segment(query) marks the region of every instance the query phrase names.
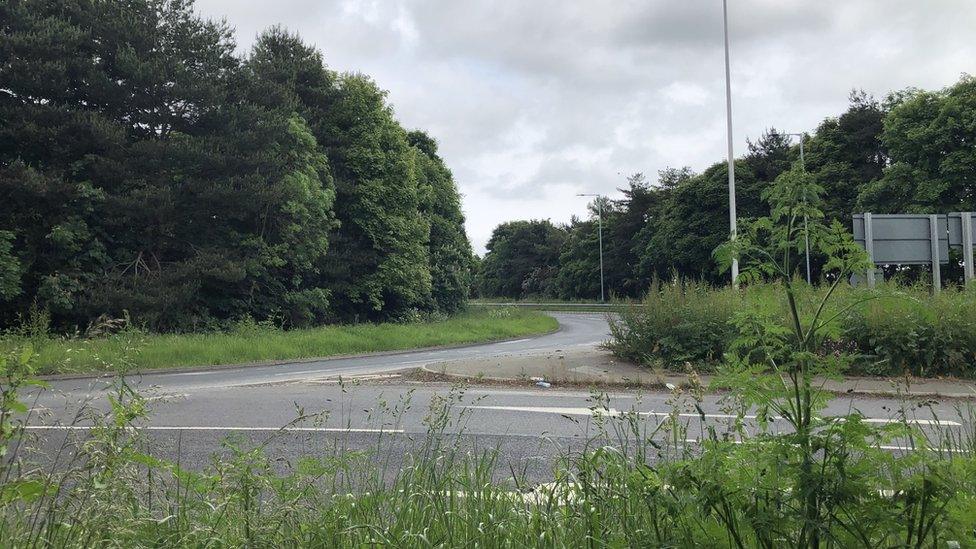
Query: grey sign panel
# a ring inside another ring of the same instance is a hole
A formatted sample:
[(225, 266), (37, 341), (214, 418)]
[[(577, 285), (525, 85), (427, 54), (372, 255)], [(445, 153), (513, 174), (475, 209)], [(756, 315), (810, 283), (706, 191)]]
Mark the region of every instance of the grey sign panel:
[(948, 214), (948, 233), (949, 245), (952, 247), (959, 247), (963, 246), (966, 239), (964, 233), (964, 220), (971, 225), (973, 216), (972, 212), (957, 212)]
[[(871, 218), (872, 222), (873, 258), (875, 264), (932, 264), (932, 237), (929, 214), (872, 214)], [(948, 263), (949, 235), (947, 215), (937, 215), (936, 231), (939, 238), (938, 253), (940, 263)], [(855, 241), (863, 247), (867, 248), (865, 235), (864, 214), (856, 214), (853, 220), (853, 232)]]

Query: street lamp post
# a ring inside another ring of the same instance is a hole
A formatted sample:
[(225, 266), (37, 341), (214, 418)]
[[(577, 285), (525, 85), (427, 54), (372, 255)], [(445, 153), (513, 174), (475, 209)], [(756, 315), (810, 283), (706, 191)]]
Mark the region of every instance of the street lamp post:
[(595, 197), (596, 199), (598, 214), (598, 228), (599, 250), (600, 285), (601, 298), (601, 302), (605, 302), (604, 277), (603, 247), (602, 238), (602, 206), (601, 195), (597, 194), (580, 193), (576, 196), (585, 197)]
[[(724, 43), (725, 47), (725, 67), (726, 89), (728, 166), (729, 213), (731, 238), (735, 239), (737, 231), (737, 226), (733, 148), (731, 90), (730, 77), (729, 42), (727, 0), (723, 0)], [(732, 283), (734, 287), (738, 287), (737, 281), (739, 269), (738, 258), (733, 258), (731, 269)]]
[[(804, 218), (805, 257), (806, 265), (806, 278), (808, 284), (812, 284), (810, 257), (810, 249), (808, 225), (808, 218), (805, 213)], [(799, 147), (801, 167), (805, 173), (804, 144), (805, 133), (783, 133), (778, 135), (780, 135), (799, 138)], [(806, 197), (804, 194), (804, 204), (806, 201)]]

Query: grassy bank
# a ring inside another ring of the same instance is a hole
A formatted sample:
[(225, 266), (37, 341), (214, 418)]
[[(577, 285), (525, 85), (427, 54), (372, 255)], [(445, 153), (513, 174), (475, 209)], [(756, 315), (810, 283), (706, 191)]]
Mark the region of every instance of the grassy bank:
[[(35, 337), (32, 342), (37, 355), (38, 373), (45, 374), (118, 370), (118, 365), (137, 370), (173, 367), (185, 367), (321, 357), (480, 342), (545, 333), (559, 327), (553, 318), (536, 311), (484, 309), (480, 308), (447, 319), (428, 322), (340, 325), (286, 331), (263, 325), (245, 324), (230, 332), (195, 334), (151, 334), (129, 330), (106, 337), (88, 339)], [(7, 337), (0, 344), (5, 350), (21, 343), (17, 337)]]
[[(853, 288), (845, 284), (838, 287), (825, 317), (834, 319), (821, 354), (827, 355), (842, 351), (855, 355), (846, 373), (872, 375), (895, 375), (976, 377), (976, 300), (976, 288), (963, 289), (951, 288), (932, 296), (927, 288), (881, 285), (875, 290)], [(690, 362), (698, 371), (709, 371), (718, 366), (738, 335), (735, 323), (737, 313), (752, 312), (783, 325), (788, 326), (787, 303), (780, 286), (772, 284), (756, 284), (736, 290), (685, 282), (656, 284), (642, 302), (626, 308), (613, 327), (612, 351), (621, 358), (646, 365), (679, 368)], [(826, 289), (799, 285), (797, 296), (801, 306), (811, 311)]]

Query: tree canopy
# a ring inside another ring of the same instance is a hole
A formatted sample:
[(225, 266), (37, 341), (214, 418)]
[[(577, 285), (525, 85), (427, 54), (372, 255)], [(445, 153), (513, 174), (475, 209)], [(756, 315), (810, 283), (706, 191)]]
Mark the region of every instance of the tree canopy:
[(100, 316), (128, 316), (146, 327), (168, 330), (198, 329), (249, 316), (295, 326), (330, 320), (385, 319), (414, 310), (458, 311), (466, 301), (472, 265), (457, 188), (432, 139), (419, 131), (414, 137), (398, 123), (383, 91), (365, 75), (329, 71), (320, 52), (279, 27), (263, 32), (247, 57), (236, 56), (232, 29), (196, 15), (191, 1), (177, 0), (23, 0), (0, 4), (0, 81), (0, 190), (6, 198), (0, 204), (0, 323), (9, 323), (32, 305), (47, 309), (59, 326), (84, 326)]

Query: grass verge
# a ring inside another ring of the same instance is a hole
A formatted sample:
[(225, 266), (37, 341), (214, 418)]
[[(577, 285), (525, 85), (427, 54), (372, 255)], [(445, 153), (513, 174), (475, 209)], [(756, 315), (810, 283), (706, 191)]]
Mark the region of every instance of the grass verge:
[[(481, 342), (546, 333), (559, 327), (555, 319), (537, 311), (477, 309), (442, 320), (402, 324), (392, 323), (324, 326), (319, 328), (286, 331), (262, 325), (248, 324), (226, 333), (182, 334), (151, 334), (130, 330), (104, 337), (88, 339), (44, 337), (32, 341), (41, 374), (76, 373), (114, 371), (122, 367), (132, 370), (201, 366), (322, 357)], [(0, 349), (5, 351), (21, 343), (16, 337), (0, 340)]]
[[(976, 318), (971, 313), (976, 307), (976, 287), (947, 289), (933, 296), (927, 288), (881, 284), (874, 290), (854, 288), (844, 284), (837, 288), (826, 311), (828, 317), (834, 319), (819, 354), (823, 356), (850, 353), (853, 359), (843, 373), (852, 375), (933, 377), (952, 376), (973, 379), (976, 375)], [(690, 362), (700, 372), (712, 371), (720, 365), (737, 335), (736, 318), (744, 311), (751, 311), (783, 327), (789, 327), (787, 303), (778, 284), (752, 284), (736, 291), (728, 287), (716, 288), (691, 281), (654, 282), (644, 301), (619, 311), (619, 320), (612, 323), (610, 349), (621, 359), (651, 366), (680, 369)], [(812, 309), (827, 289), (799, 283), (796, 298), (800, 305)]]
[(595, 301), (573, 301), (531, 300), (515, 301), (503, 299), (488, 299), (470, 302), (469, 306), (473, 308), (510, 308), (524, 310), (530, 310), (556, 312), (594, 312), (598, 313), (619, 312), (633, 306), (636, 302), (630, 301), (613, 301), (602, 303)]

